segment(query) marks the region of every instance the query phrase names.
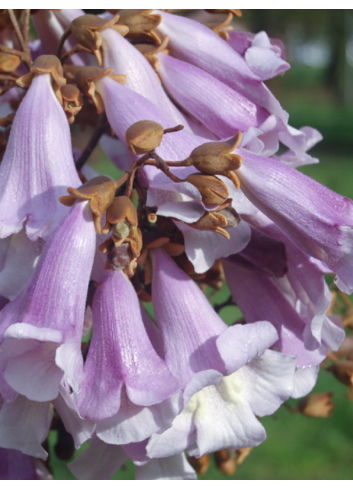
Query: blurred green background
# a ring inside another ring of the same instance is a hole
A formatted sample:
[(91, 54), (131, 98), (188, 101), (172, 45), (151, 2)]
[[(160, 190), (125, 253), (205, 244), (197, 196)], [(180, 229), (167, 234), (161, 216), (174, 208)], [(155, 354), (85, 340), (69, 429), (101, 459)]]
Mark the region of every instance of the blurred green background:
[[(267, 31), (269, 36), (282, 39), (286, 45), (288, 60), (293, 68), (284, 75), (267, 83), (290, 115), (290, 124), (297, 128), (308, 125), (317, 128), (325, 138), (310, 154), (320, 158), (320, 164), (302, 168), (303, 172), (337, 192), (353, 199), (353, 10), (244, 10), (242, 19), (235, 21), (235, 28), (252, 32)], [(353, 478), (353, 402), (346, 398), (347, 388), (334, 379), (330, 373), (322, 371), (314, 392), (334, 392), (333, 401), (336, 405), (332, 417), (327, 419), (314, 419), (291, 413), (283, 407), (273, 416), (262, 420), (267, 432), (268, 438), (262, 445), (254, 450), (232, 477), (225, 476), (217, 470), (213, 459), (208, 474), (201, 479), (227, 480), (292, 479), (319, 479), (340, 480)], [(58, 460), (53, 452), (56, 434), (52, 434), (50, 440), (55, 479), (74, 479), (64, 463)], [(115, 479), (133, 479), (133, 466), (129, 462), (124, 469), (120, 470)], [(222, 309), (222, 315), (228, 324), (234, 322), (237, 312), (233, 306)], [(107, 165), (98, 149), (90, 162), (94, 166)], [(221, 303), (228, 292), (224, 290), (213, 299)]]

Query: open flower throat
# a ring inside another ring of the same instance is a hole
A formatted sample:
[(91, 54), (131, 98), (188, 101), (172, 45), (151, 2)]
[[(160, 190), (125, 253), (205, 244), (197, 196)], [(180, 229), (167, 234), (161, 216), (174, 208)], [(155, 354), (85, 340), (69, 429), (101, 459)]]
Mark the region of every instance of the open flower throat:
[[(194, 479), (207, 471), (210, 454), (214, 452), (218, 468), (228, 475), (267, 437), (259, 418), (273, 414), (288, 398), (303, 398), (292, 411), (313, 417), (328, 417), (332, 411), (331, 394), (308, 395), (313, 388), (321, 365), (352, 390), (352, 344), (343, 327), (353, 327), (349, 297), (353, 290), (353, 203), (307, 177), (295, 167), (318, 162), (307, 153), (322, 137), (313, 127), (294, 128), (288, 124), (289, 116), (263, 82), (289, 70), (282, 43), (261, 32), (256, 35), (232, 30), (233, 17), (242, 15), (238, 9), (197, 10), (186, 16), (164, 10), (107, 10), (98, 16), (77, 9), (5, 10), (0, 11), (0, 455), (5, 461), (3, 479), (22, 463), (25, 478), (52, 477), (38, 459), (52, 461), (45, 449), (49, 430), (57, 430), (56, 455), (66, 461), (86, 440), (90, 446), (68, 466), (78, 479), (110, 479), (129, 457), (136, 464), (136, 479)], [(98, 145), (119, 172), (119, 178), (104, 164), (100, 174), (90, 166), (90, 157)], [(220, 310), (236, 304), (243, 315), (229, 328), (221, 318)], [(221, 290), (230, 291), (222, 304), (211, 305), (212, 294)], [(29, 40), (30, 17), (39, 39)], [(327, 272), (336, 277), (329, 289), (324, 277)], [(279, 154), (280, 144), (288, 149)]]

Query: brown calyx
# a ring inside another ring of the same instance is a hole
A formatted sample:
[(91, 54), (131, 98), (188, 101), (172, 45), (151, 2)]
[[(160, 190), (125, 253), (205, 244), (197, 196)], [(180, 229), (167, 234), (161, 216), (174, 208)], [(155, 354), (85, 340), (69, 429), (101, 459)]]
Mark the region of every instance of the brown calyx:
[(204, 476), (207, 472), (209, 468), (210, 462), (210, 454), (206, 454), (199, 458), (188, 456), (188, 461), (190, 464), (194, 469), (199, 476)]
[(119, 75), (113, 74), (112, 68), (105, 69), (93, 66), (89, 66), (81, 69), (76, 72), (74, 79), (74, 81), (85, 95), (89, 97), (94, 103), (99, 114), (104, 111), (104, 103), (102, 97), (96, 89), (96, 83), (100, 80), (106, 77), (111, 78), (121, 84), (124, 84), (126, 81), (126, 75)]
[(29, 73), (23, 76), (16, 81), (17, 85), (23, 88), (29, 88), (31, 84), (33, 79), (36, 75), (47, 74), (51, 74), (52, 85), (55, 93), (59, 101), (62, 102), (61, 92), (60, 89), (66, 85), (66, 80), (64, 76), (63, 69), (60, 60), (56, 56), (52, 55), (42, 55), (36, 59)]
[(230, 237), (226, 230), (230, 228), (235, 227), (239, 224), (240, 218), (235, 209), (230, 206), (231, 202), (227, 202), (216, 210), (211, 212), (207, 211), (205, 213), (197, 222), (189, 224), (188, 225), (193, 228), (198, 230), (207, 231), (212, 231), (222, 235), (223, 236), (228, 239), (230, 239)]
[(218, 22), (214, 24), (208, 24), (209, 27), (218, 35), (224, 40), (227, 41), (229, 40), (229, 35), (228, 31), (231, 31), (233, 28), (231, 24), (231, 23), (233, 19), (233, 14), (229, 13), (227, 17), (222, 22)]
[[(70, 25), (69, 30), (74, 36), (79, 45), (89, 50), (96, 55), (100, 67), (103, 63), (102, 39), (100, 32), (104, 31), (105, 29), (112, 28), (124, 36), (128, 33), (128, 27), (124, 25), (118, 25), (119, 15), (114, 15), (111, 20), (106, 20), (94, 15), (87, 14), (73, 20)], [(65, 40), (68, 34), (66, 34)]]
[(222, 142), (212, 142), (206, 143), (194, 149), (189, 157), (184, 163), (187, 166), (193, 165), (202, 173), (210, 175), (222, 175), (231, 179), (237, 188), (241, 187), (238, 178), (234, 171), (240, 169), (242, 162), (241, 156), (237, 154), (233, 154), (232, 151), (239, 146), (243, 134), (240, 132), (230, 140)]
[(101, 220), (104, 213), (113, 202), (117, 186), (115, 181), (105, 176), (99, 176), (90, 180), (77, 189), (69, 188), (67, 189), (69, 196), (60, 197), (59, 200), (62, 204), (70, 207), (74, 204), (76, 200), (89, 200), (96, 229), (96, 230), (100, 235), (102, 233), (101, 224)]
[(154, 30), (158, 27), (162, 19), (161, 15), (157, 14), (150, 14), (154, 9), (128, 9), (120, 11), (120, 17), (117, 24), (127, 26), (129, 30), (126, 37), (133, 40), (137, 40), (151, 42), (158, 44), (162, 43), (161, 42), (160, 38)]
[(21, 59), (18, 56), (11, 54), (0, 52), (0, 71), (6, 73), (11, 73), (15, 71), (21, 63)]
[(330, 417), (335, 406), (335, 404), (331, 402), (333, 395), (332, 393), (324, 393), (320, 394), (313, 394), (308, 396), (300, 401), (297, 406), (297, 411), (309, 417), (324, 418)]
[(157, 73), (159, 69), (159, 60), (156, 54), (160, 53), (169, 54), (169, 50), (167, 48), (169, 41), (169, 36), (166, 35), (162, 42), (159, 46), (155, 45), (147, 44), (136, 44), (135, 47), (137, 49), (144, 55), (151, 65)]
[(338, 361), (326, 369), (331, 372), (332, 372), (337, 379), (346, 386), (353, 387), (353, 360), (347, 360), (345, 361)]
[(66, 84), (61, 90), (62, 100), (62, 104), (66, 115), (68, 119), (69, 124), (73, 124), (75, 117), (82, 108), (83, 106), (83, 99), (79, 89), (76, 85), (70, 84)]
[(148, 153), (156, 148), (161, 144), (164, 134), (164, 129), (160, 124), (153, 121), (143, 120), (144, 121), (139, 121), (131, 125), (126, 132), (126, 140), (130, 150), (136, 155)]
[(221, 180), (216, 177), (212, 175), (206, 175), (198, 173), (199, 174), (193, 174), (188, 176), (185, 181), (190, 183), (196, 187), (201, 194), (203, 203), (206, 205), (216, 205), (221, 206), (229, 197), (229, 193), (227, 188), (225, 184)]

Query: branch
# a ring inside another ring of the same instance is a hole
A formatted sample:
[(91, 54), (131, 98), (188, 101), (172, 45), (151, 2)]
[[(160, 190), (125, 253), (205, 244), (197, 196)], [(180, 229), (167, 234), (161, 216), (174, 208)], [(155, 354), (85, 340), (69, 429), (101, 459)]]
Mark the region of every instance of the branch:
[(80, 157), (76, 163), (76, 167), (77, 171), (80, 171), (86, 162), (89, 158), (99, 142), (101, 137), (109, 126), (105, 113), (102, 113), (98, 119), (98, 124), (87, 145)]

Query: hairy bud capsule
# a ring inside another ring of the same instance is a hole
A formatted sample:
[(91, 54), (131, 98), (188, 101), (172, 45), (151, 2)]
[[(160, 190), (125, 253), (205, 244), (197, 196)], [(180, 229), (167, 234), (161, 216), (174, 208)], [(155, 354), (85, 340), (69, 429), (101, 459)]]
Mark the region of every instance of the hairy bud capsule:
[(331, 393), (325, 393), (321, 394), (314, 394), (310, 395), (303, 399), (298, 403), (297, 410), (306, 416), (311, 417), (322, 418), (326, 418), (332, 415), (332, 411), (335, 405), (331, 401), (333, 394)]
[(231, 179), (236, 186), (239, 187), (239, 181), (234, 171), (240, 168), (242, 162), (241, 155), (231, 153), (241, 142), (242, 133), (240, 131), (237, 136), (227, 141), (221, 142), (212, 142), (206, 143), (194, 149), (189, 157), (185, 162), (186, 165), (192, 165), (202, 173), (210, 175), (223, 175)]
[(229, 195), (228, 189), (224, 183), (219, 179), (214, 176), (208, 175), (196, 174), (187, 176), (186, 180), (197, 188), (201, 194), (203, 203), (207, 205), (216, 205), (220, 206), (228, 199)]
[(193, 457), (188, 457), (188, 461), (190, 464), (194, 469), (199, 476), (204, 476), (207, 472), (209, 468), (210, 462), (210, 454), (206, 454), (199, 458)]
[(129, 127), (126, 133), (126, 140), (129, 147), (132, 152), (137, 155), (147, 153), (153, 150), (158, 147), (161, 143), (163, 138), (164, 132), (163, 127), (159, 124), (153, 121), (144, 120), (135, 123)]

